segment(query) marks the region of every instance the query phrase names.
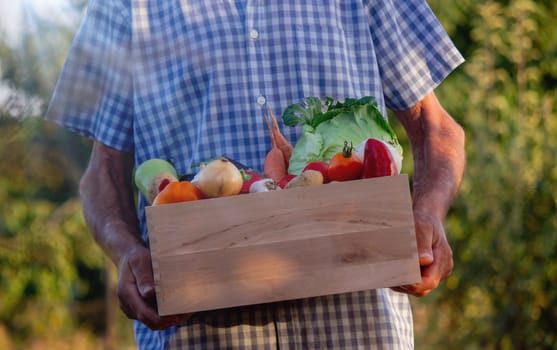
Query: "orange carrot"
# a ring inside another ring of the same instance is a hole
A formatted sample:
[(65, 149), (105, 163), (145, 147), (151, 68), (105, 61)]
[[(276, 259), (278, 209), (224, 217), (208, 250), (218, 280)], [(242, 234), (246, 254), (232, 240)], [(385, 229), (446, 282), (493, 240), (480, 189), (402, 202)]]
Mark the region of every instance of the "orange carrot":
[(278, 137), (276, 130), (278, 130), (278, 132), (284, 141), (286, 141), (278, 129), (278, 124), (276, 124), (276, 120), (273, 116), (269, 117), (264, 113), (264, 117), (271, 136), (272, 147), (265, 157), (264, 166), (264, 171), (263, 173), (265, 177), (270, 178), (278, 182), (287, 175), (288, 164), (285, 155), (279, 147)]
[[(268, 106), (269, 117), (266, 120), (270, 119), (272, 123), (272, 127), (270, 127), (271, 134), (274, 136), (274, 142), (276, 143), (276, 147), (280, 149), (284, 156), (287, 166), (291, 156), (293, 147), (284, 136), (281, 132), (277, 121), (274, 115), (270, 106)], [(268, 124), (269, 126), (269, 121)]]
[(278, 148), (274, 147), (267, 153), (265, 158), (264, 165), (264, 171), (263, 173), (265, 177), (272, 179), (277, 183), (284, 178), (287, 174), (287, 169), (285, 160), (282, 152)]

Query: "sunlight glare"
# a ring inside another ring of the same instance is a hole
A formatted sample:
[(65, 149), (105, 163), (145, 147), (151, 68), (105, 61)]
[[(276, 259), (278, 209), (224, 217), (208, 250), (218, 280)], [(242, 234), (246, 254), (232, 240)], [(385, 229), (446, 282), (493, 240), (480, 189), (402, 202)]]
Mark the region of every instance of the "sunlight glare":
[[(79, 12), (71, 0), (0, 0), (0, 13), (2, 18), (0, 22), (0, 44), (8, 46), (17, 55), (24, 53), (23, 46), (26, 42), (21, 40), (26, 34), (34, 38), (33, 42), (34, 58), (29, 59), (34, 62), (32, 67), (38, 72), (34, 73), (44, 81), (52, 82), (56, 80), (57, 69), (51, 69), (56, 61), (55, 53), (59, 43), (59, 37), (55, 34), (47, 35), (44, 30), (45, 26), (59, 28), (69, 28), (71, 32), (76, 29), (80, 18)], [(31, 96), (23, 91), (16, 89), (7, 82), (0, 80), (0, 102), (0, 106), (6, 107), (9, 114), (14, 116), (25, 115), (35, 115), (39, 112), (41, 100), (35, 96)], [(0, 60), (0, 79), (3, 75), (4, 66)], [(31, 66), (22, 66), (22, 69), (30, 69)]]
[(5, 37), (9, 43), (16, 43), (23, 32), (31, 32), (35, 30), (35, 25), (38, 19), (66, 26), (75, 26), (77, 19), (71, 8), (70, 0), (0, 0), (0, 12), (2, 15), (2, 21), (0, 21), (0, 31)]

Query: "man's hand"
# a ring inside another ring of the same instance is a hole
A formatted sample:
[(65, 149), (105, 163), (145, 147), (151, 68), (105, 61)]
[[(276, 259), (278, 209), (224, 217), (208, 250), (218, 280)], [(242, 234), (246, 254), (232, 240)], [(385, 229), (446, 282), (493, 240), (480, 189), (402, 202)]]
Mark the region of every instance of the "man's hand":
[(126, 315), (131, 319), (136, 319), (154, 330), (163, 329), (176, 325), (187, 320), (191, 315), (185, 314), (160, 317), (156, 311), (155, 289), (150, 255), (147, 248), (138, 246), (122, 257), (118, 268), (119, 272), (119, 278), (117, 290), (121, 308)]
[(419, 261), (421, 269), (422, 279), (421, 283), (393, 288), (394, 290), (420, 297), (425, 296), (438, 286), (440, 282), (451, 274), (453, 266), (452, 250), (447, 241), (443, 225), (440, 219), (431, 216), (425, 213), (419, 213), (415, 212), (414, 217), (418, 247)]
[(413, 190), (413, 208), (420, 267), (422, 278), (421, 283), (393, 288), (395, 290), (417, 296), (425, 296), (438, 286), (440, 282), (451, 274), (453, 267), (452, 251), (447, 240), (443, 225), (446, 214), (456, 195), (462, 179), (465, 165), (465, 157), (464, 144), (465, 138), (463, 130), (442, 107), (433, 92), (409, 110), (394, 112), (406, 130), (411, 144), (414, 163)]
[(85, 219), (94, 237), (97, 242), (118, 267), (118, 294), (121, 308), (129, 318), (139, 320), (152, 329), (163, 329), (181, 323), (187, 319), (189, 315), (181, 315), (160, 317), (156, 311), (154, 284), (150, 253), (140, 237), (137, 217), (131, 184), (133, 164), (133, 155), (128, 152), (122, 152), (95, 141), (88, 167), (80, 183), (80, 191)]

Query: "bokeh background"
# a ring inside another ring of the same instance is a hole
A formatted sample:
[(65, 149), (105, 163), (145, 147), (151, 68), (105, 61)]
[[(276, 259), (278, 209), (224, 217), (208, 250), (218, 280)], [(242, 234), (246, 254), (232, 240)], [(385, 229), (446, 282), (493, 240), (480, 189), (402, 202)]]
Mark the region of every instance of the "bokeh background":
[[(429, 296), (421, 299), (414, 298), (416, 349), (557, 349), (557, 164), (557, 26), (557, 2), (553, 0), (517, 0), (513, 1), (473, 0), (448, 1), (430, 0), (430, 4), (467, 60), (436, 90), (444, 106), (466, 129), (468, 165), (460, 193), (447, 218), (446, 227), (454, 251), (455, 268), (451, 277)], [(0, 0), (0, 349), (129, 349), (134, 343), (131, 324), (120, 312), (114, 294), (116, 271), (92, 240), (84, 223), (77, 193), (77, 183), (87, 163), (91, 142), (45, 122), (41, 118), (77, 27), (86, 7), (86, 0)], [(406, 148), (405, 172), (412, 174), (412, 158), (403, 130), (394, 118), (390, 118)]]

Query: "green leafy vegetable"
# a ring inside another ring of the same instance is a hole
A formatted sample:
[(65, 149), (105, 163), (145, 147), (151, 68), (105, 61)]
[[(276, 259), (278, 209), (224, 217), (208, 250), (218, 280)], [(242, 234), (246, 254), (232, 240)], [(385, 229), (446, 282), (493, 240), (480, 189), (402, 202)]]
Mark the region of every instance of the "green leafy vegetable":
[(388, 123), (387, 119), (381, 114), (373, 97), (367, 96), (358, 99), (348, 98), (341, 102), (328, 97), (323, 101), (316, 97), (309, 97), (305, 99), (303, 104), (294, 104), (289, 106), (283, 114), (283, 120), (286, 125), (293, 126), (302, 125), (302, 133), (293, 150), (288, 169), (290, 174), (299, 174), (310, 161), (324, 161), (329, 162), (333, 155), (342, 150), (345, 141), (351, 142), (355, 145), (371, 137), (380, 139), (392, 143), (402, 155), (402, 149), (394, 131)]

